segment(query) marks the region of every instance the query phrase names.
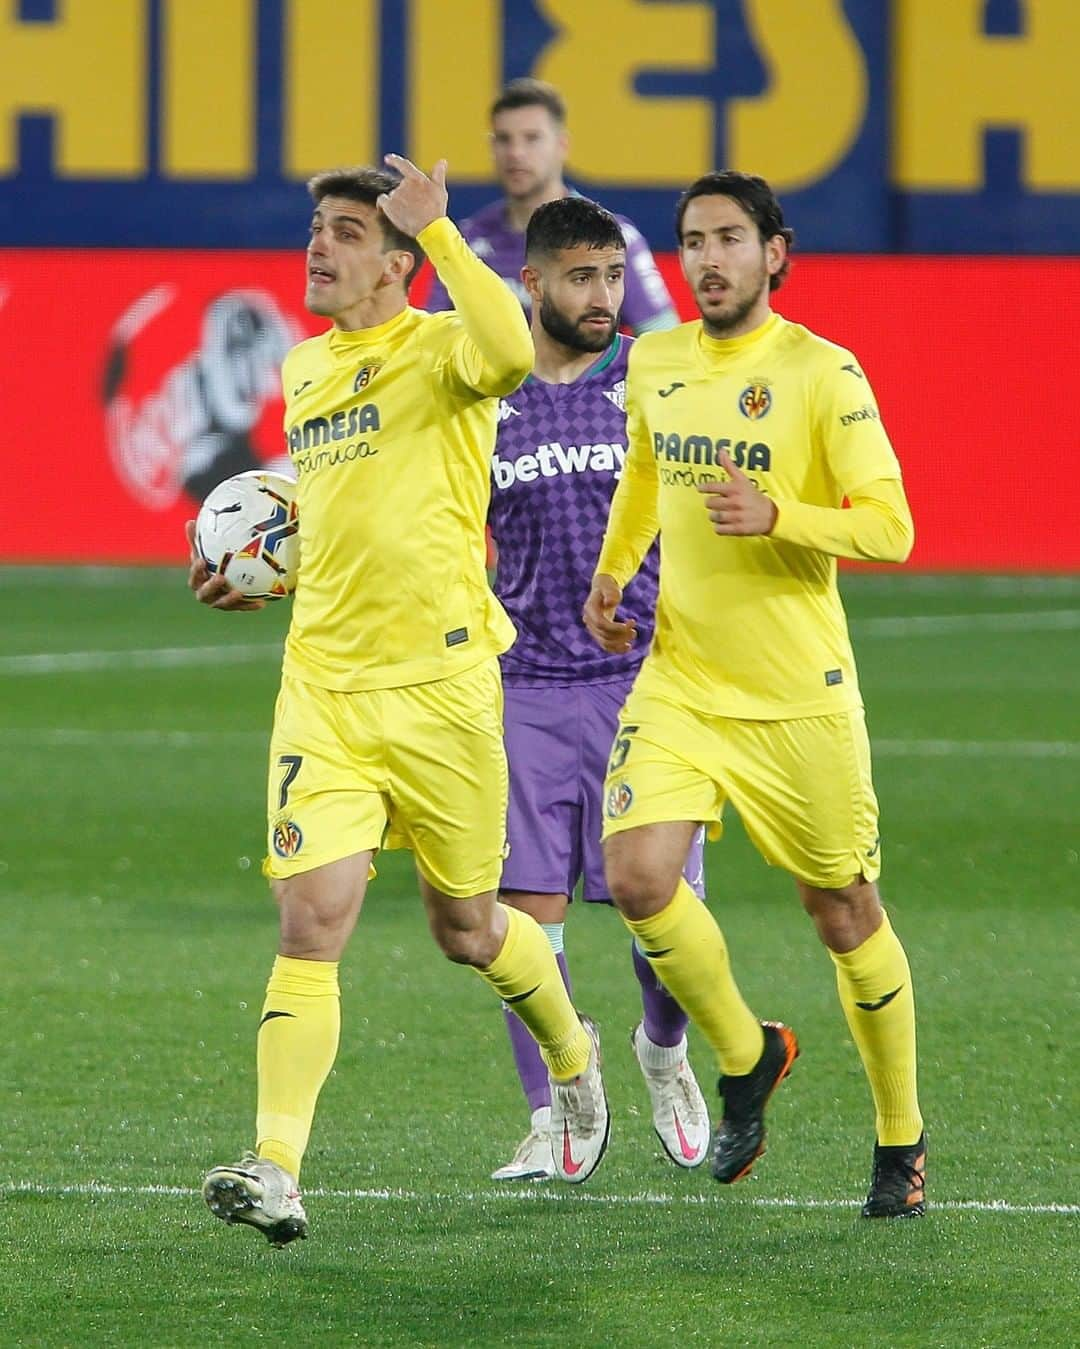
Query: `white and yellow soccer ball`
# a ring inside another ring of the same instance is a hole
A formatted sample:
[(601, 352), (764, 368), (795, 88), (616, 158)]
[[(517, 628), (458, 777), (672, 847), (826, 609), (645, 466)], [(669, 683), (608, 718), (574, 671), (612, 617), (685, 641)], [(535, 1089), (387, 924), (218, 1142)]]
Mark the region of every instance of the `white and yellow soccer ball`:
[(217, 485), (204, 500), (196, 520), (195, 545), (211, 573), (222, 574), (234, 589), (251, 599), (278, 600), (295, 589), (299, 563), (298, 519), (295, 482), (280, 474), (261, 469), (238, 474)]

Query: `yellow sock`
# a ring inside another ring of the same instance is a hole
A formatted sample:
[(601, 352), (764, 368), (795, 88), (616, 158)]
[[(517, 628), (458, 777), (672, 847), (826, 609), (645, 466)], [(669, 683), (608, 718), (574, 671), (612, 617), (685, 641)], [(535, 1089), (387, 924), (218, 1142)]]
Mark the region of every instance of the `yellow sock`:
[(336, 1057), (340, 1028), (340, 1006), (337, 962), (305, 960), (278, 955), (269, 980), (257, 1042), (258, 1103), (256, 1125), (257, 1152), (298, 1177), (319, 1093)]
[(764, 1045), (762, 1026), (743, 1001), (732, 975), (724, 936), (707, 908), (682, 878), (670, 903), (658, 913), (644, 919), (623, 918), (658, 977), (703, 1034), (715, 1052), (722, 1074), (741, 1075), (750, 1071), (760, 1058)]
[(908, 1145), (918, 1140), (924, 1126), (917, 1099), (916, 1074), (916, 1038), (913, 994), (907, 957), (886, 915), (880, 927), (855, 950), (845, 953), (829, 952), (837, 970), (837, 982), (841, 1004), (871, 1087), (876, 1113), (877, 1141), (884, 1146)]
[(477, 972), (522, 1021), (536, 1039), (543, 1059), (553, 1077), (564, 1082), (583, 1072), (588, 1063), (591, 1043), (569, 998), (552, 949), (540, 926), (528, 915), (518, 910), (500, 905), (507, 918), (508, 928), (502, 948), (489, 966)]

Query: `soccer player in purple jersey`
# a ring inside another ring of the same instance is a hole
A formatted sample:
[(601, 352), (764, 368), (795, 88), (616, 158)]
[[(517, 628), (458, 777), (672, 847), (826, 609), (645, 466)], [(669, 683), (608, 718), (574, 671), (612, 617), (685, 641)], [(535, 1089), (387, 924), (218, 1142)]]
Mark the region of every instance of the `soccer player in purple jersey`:
[[(510, 770), (509, 851), (500, 882), (500, 902), (527, 912), (543, 926), (570, 988), (562, 934), (567, 905), (580, 877), (584, 900), (609, 902), (600, 847), (603, 781), (619, 714), (648, 642), (625, 654), (609, 654), (595, 647), (579, 618), (625, 451), (624, 389), (630, 340), (617, 332), (627, 255), (617, 218), (588, 199), (574, 196), (543, 204), (529, 220), (524, 280), (533, 301), (531, 323), (536, 355), (535, 375), (500, 403), (488, 521), (499, 553), (495, 590), (518, 630), (516, 643), (502, 658), (505, 698), (504, 728)], [(685, 1168), (699, 1165), (708, 1150), (708, 1111), (687, 1059), (686, 1016), (635, 947), (632, 961), (642, 989), (643, 1017), (633, 1036), (633, 1048), (649, 1088), (655, 1130), (672, 1161)], [(563, 1145), (549, 1130), (550, 1096), (545, 1066), (513, 1008), (504, 1004), (515, 1060), (532, 1116), (530, 1131), (509, 1163), (492, 1173), (495, 1180), (543, 1179), (561, 1171)], [(647, 639), (657, 595), (658, 560), (654, 552), (628, 588), (625, 601)], [(690, 849), (686, 876), (701, 892), (702, 840), (699, 835)]]
[[(493, 105), (491, 140), (495, 171), (506, 196), (462, 221), (459, 228), (475, 253), (505, 280), (528, 310), (532, 299), (520, 275), (525, 255), (525, 228), (539, 205), (574, 194), (562, 175), (569, 145), (564, 99), (552, 85), (527, 77), (510, 82)], [(620, 322), (638, 334), (676, 327), (680, 320), (645, 239), (628, 218), (618, 217), (626, 247), (625, 292)], [(436, 279), (427, 303), (428, 310), (435, 312), (453, 307), (443, 283)]]

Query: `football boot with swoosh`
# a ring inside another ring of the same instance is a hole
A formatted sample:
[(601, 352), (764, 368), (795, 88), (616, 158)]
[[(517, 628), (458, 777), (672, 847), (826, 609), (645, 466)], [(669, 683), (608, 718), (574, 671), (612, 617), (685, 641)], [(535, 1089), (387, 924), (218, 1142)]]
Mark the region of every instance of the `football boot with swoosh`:
[(550, 1078), (551, 1096), (550, 1137), (556, 1176), (569, 1183), (578, 1184), (587, 1180), (601, 1162), (608, 1145), (610, 1130), (610, 1113), (601, 1074), (599, 1030), (591, 1019), (583, 1016), (581, 1022), (592, 1044), (586, 1069), (575, 1078), (565, 1082)]
[(645, 1034), (643, 1023), (639, 1023), (631, 1037), (632, 1046), (650, 1095), (654, 1130), (669, 1158), (678, 1166), (690, 1169), (699, 1165), (709, 1152), (710, 1124), (706, 1103), (687, 1057), (687, 1043), (685, 1035), (680, 1044), (669, 1048), (654, 1045)]

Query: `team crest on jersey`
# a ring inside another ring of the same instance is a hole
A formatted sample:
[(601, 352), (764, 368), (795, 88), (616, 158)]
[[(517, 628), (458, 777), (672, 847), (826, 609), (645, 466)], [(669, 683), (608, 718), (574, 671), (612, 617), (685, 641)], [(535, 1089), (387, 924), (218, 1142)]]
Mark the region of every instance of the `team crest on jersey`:
[(626, 383), (625, 379), (619, 381), (609, 390), (603, 391), (605, 397), (622, 411), (625, 411)]
[(271, 832), (271, 842), (273, 850), (278, 857), (285, 859), (295, 856), (299, 851), (303, 842), (302, 832), (295, 821), (286, 819), (276, 823)]
[(358, 392), (368, 386), (382, 367), (382, 362), (378, 362), (368, 364), (360, 368), (354, 380), (353, 391)]
[(738, 404), (740, 412), (750, 420), (759, 420), (769, 412), (772, 402), (772, 396), (766, 380), (754, 379), (740, 392)]
[(628, 782), (623, 779), (612, 783), (607, 792), (605, 800), (605, 815), (610, 819), (618, 819), (627, 813), (633, 802), (633, 792)]

